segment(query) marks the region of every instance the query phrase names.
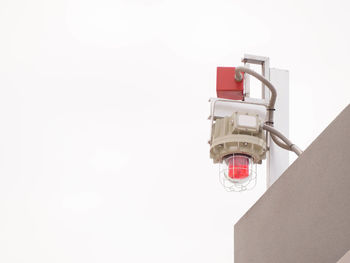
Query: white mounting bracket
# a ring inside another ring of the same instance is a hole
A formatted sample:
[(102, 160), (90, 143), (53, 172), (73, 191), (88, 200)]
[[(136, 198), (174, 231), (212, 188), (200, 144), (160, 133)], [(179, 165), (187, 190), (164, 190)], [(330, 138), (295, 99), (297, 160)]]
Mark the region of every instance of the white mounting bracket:
[[(262, 74), (266, 79), (270, 79), (270, 65), (269, 58), (267, 57), (258, 56), (245, 54), (241, 61), (244, 63), (244, 66), (249, 68), (251, 64), (260, 65), (261, 65), (262, 69)], [(250, 76), (247, 74), (245, 74), (244, 85), (245, 100), (247, 101), (256, 100), (255, 98), (251, 98), (250, 95)], [(261, 98), (266, 102), (264, 103), (268, 104), (270, 98), (270, 94), (268, 89), (264, 84), (260, 84), (262, 85), (262, 91)]]

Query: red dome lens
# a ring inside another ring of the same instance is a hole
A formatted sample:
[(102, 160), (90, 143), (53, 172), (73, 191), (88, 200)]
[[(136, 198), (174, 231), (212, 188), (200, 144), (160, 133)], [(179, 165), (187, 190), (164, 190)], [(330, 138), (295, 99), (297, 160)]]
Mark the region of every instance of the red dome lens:
[(248, 155), (241, 153), (231, 154), (224, 157), (222, 162), (219, 168), (219, 177), (221, 182), (225, 188), (229, 191), (234, 191), (238, 192), (247, 190), (253, 188), (256, 184), (256, 166), (252, 157)]
[(228, 176), (232, 179), (244, 179), (248, 177), (249, 177), (249, 157), (244, 155), (234, 155), (233, 157), (229, 158), (227, 163), (228, 167)]

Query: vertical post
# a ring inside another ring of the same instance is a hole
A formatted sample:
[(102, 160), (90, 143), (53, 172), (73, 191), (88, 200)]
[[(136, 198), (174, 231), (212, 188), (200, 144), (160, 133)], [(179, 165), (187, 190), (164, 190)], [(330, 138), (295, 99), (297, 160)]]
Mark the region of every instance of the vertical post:
[[(274, 113), (274, 126), (280, 131), (287, 137), (289, 137), (289, 73), (287, 70), (275, 69), (270, 69), (270, 80), (272, 84), (276, 87), (277, 91), (277, 98), (275, 106), (276, 111)], [(289, 166), (289, 151), (281, 148), (271, 141), (269, 137), (270, 145), (268, 156), (268, 169), (267, 188), (269, 188), (282, 174)]]
[[(245, 54), (242, 61), (247, 68), (251, 64), (262, 65), (262, 75), (273, 83), (277, 90), (277, 100), (275, 106), (276, 110), (274, 113), (274, 126), (288, 137), (289, 133), (289, 72), (285, 70), (275, 69), (270, 69), (269, 57), (265, 57)], [(266, 134), (266, 140), (268, 148), (266, 166), (266, 187), (269, 188), (279, 177), (289, 165), (289, 152), (280, 148), (272, 142), (268, 132)], [(250, 98), (250, 83), (248, 74), (245, 74), (245, 101), (252, 101), (257, 99), (255, 98)], [(263, 101), (267, 105), (270, 99), (270, 90), (262, 84), (262, 91), (260, 101)]]

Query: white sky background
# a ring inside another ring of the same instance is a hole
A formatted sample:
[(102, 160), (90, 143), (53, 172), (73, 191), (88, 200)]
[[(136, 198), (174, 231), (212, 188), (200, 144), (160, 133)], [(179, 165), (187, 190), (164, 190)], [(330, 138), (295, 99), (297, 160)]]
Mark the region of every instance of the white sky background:
[(269, 56), (273, 67), (290, 70), (290, 138), (304, 150), (350, 101), (350, 80), (348, 73), (350, 57), (349, 6), (348, 1), (151, 1), (111, 1), (103, 0), (37, 1), (1, 0), (0, 6), (0, 262), (66, 262), (168, 262), (216, 262), (227, 263), (233, 261), (233, 225), (262, 193), (264, 181), (261, 177), (256, 191), (240, 194), (226, 193), (219, 183), (217, 169), (209, 158), (208, 131), (209, 97), (215, 96), (216, 66), (238, 66), (244, 53)]

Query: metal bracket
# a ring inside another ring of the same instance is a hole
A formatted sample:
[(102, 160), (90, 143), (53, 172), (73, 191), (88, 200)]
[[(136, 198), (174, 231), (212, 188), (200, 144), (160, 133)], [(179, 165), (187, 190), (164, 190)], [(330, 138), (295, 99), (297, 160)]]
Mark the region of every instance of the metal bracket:
[[(261, 65), (262, 69), (262, 75), (267, 79), (271, 78), (270, 77), (270, 65), (269, 58), (267, 57), (244, 54), (244, 56), (241, 61), (244, 63), (244, 66), (249, 68), (249, 64)], [(252, 98), (250, 98), (250, 86), (249, 75), (245, 73), (245, 81), (244, 79), (245, 87), (244, 86), (245, 100), (248, 101), (252, 101), (252, 100), (256, 101), (256, 99)], [(270, 94), (268, 89), (263, 83), (262, 86), (262, 95), (261, 97), (267, 104), (270, 98)]]

